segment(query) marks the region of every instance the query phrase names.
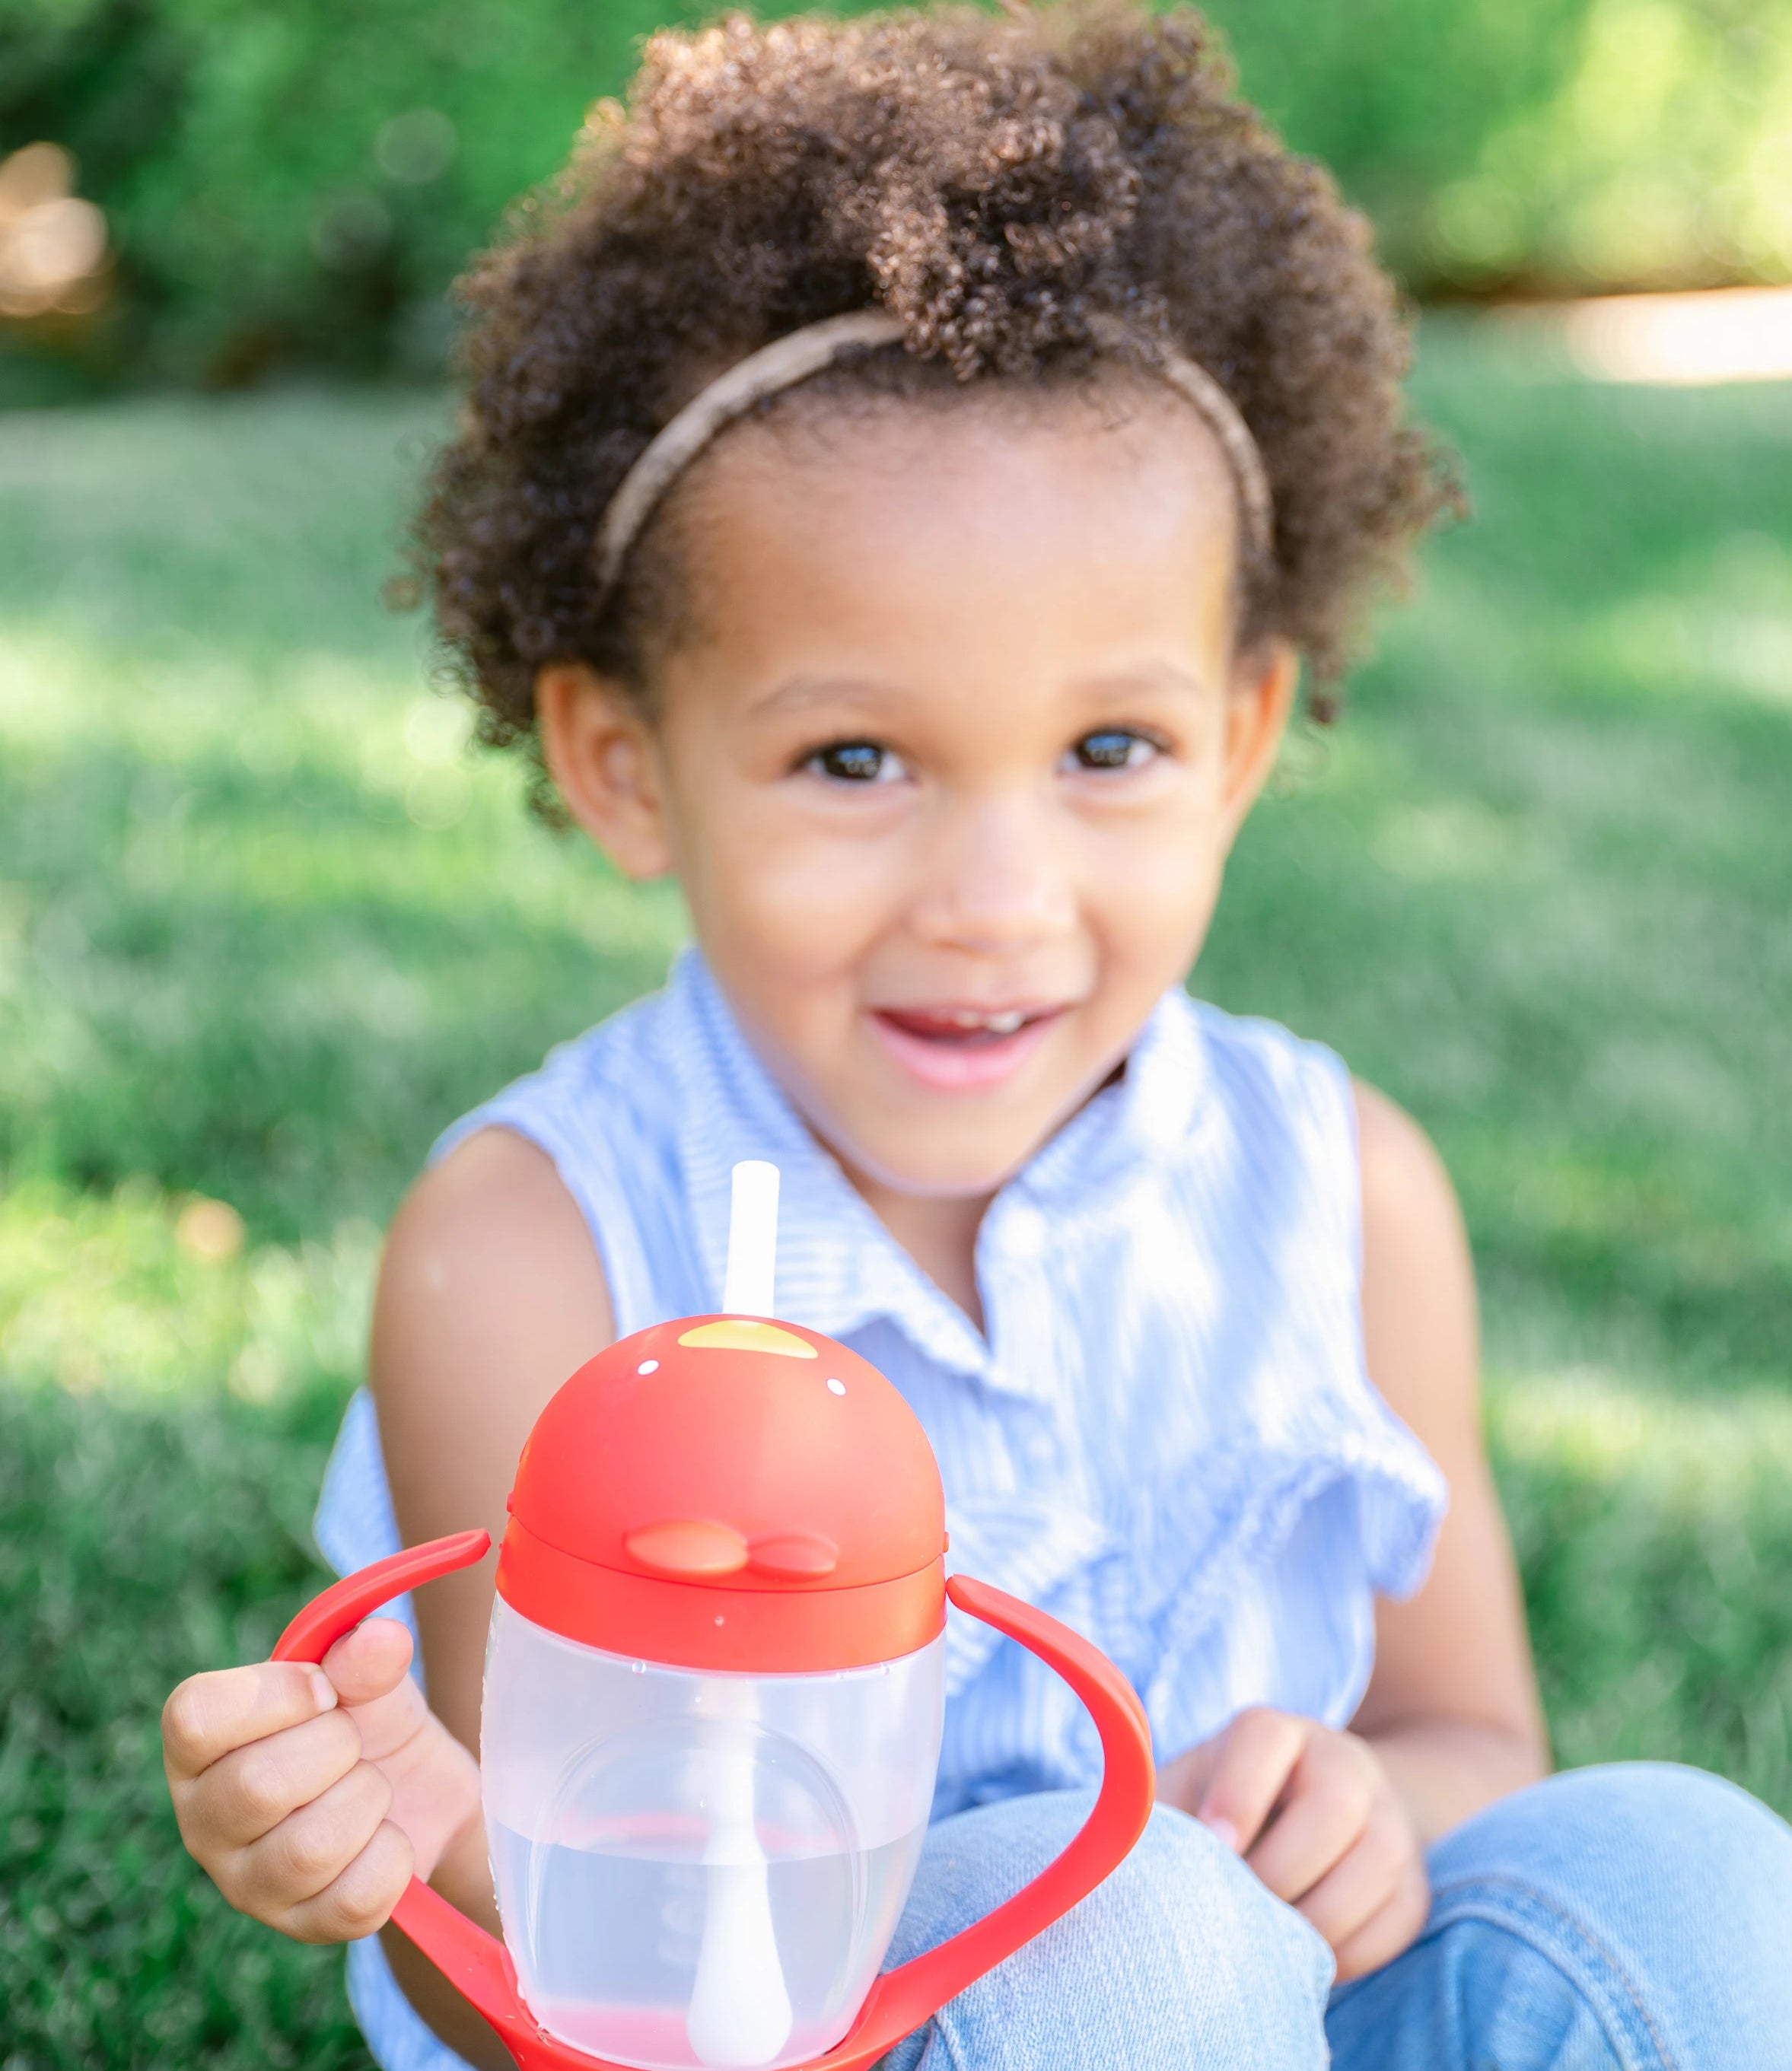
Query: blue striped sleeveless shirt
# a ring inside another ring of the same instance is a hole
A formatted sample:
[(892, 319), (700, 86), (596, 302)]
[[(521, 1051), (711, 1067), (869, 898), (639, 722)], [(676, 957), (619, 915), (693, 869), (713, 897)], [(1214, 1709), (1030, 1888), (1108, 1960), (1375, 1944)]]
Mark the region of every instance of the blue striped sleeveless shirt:
[[(902, 1390), (933, 1441), (945, 1487), (953, 1566), (1037, 1603), (1088, 1635), (1124, 1669), (1145, 1703), (1161, 1760), (1212, 1733), (1242, 1707), (1263, 1703), (1343, 1725), (1363, 1696), (1373, 1659), (1373, 1597), (1409, 1594), (1422, 1581), (1445, 1499), (1439, 1471), (1367, 1377), (1360, 1317), (1359, 1185), (1351, 1088), (1338, 1058), (1267, 1022), (1232, 1017), (1173, 992), (1155, 1007), (1117, 1080), (1087, 1103), (996, 1196), (979, 1232), (975, 1264), (986, 1321), (982, 1333), (890, 1238), (758, 1061), (697, 952), (685, 952), (665, 988), (599, 1025), (453, 1126), (433, 1156), (485, 1126), (507, 1127), (543, 1150), (582, 1212), (602, 1262), (620, 1333), (720, 1304), (733, 1163), (765, 1157), (782, 1168), (777, 1309), (854, 1347)], [(1084, 1785), (1100, 1775), (1099, 1744), (1074, 1697), (1032, 1655), (956, 1614), (948, 1630), (948, 1704), (935, 1817), (1006, 1794)], [(315, 1528), (325, 1557), (345, 1573), (399, 1546), (371, 1398), (351, 1403), (326, 1474)], [(373, 1939), (351, 1950), (350, 1991), (373, 2053), (388, 2071), (450, 2071), (459, 2064), (411, 2012)]]

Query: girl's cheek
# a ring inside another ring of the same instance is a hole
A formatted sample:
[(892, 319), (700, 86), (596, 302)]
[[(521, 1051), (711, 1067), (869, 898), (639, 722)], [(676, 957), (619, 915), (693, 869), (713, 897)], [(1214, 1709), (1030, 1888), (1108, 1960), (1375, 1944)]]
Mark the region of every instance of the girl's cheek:
[(1186, 828), (1175, 838), (1138, 843), (1104, 858), (1097, 886), (1092, 886), (1087, 909), (1097, 914), (1109, 959), (1158, 990), (1180, 982), (1203, 944), (1218, 900), (1221, 858), (1213, 842), (1194, 839)]
[(733, 938), (736, 952), (757, 955), (791, 980), (835, 973), (880, 937), (901, 908), (901, 873), (897, 845), (829, 838), (825, 833), (786, 828), (746, 847), (736, 857), (718, 859), (712, 885), (716, 918)]

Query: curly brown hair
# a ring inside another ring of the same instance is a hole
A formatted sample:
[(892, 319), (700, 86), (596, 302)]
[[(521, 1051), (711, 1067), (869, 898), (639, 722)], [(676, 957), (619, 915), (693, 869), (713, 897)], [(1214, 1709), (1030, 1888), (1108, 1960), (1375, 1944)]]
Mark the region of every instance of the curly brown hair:
[(620, 584), (600, 601), (593, 554), (600, 516), (632, 461), (701, 380), (774, 337), (830, 315), (880, 304), (906, 326), (905, 353), (862, 354), (792, 392), (830, 408), (859, 392), (925, 396), (994, 379), (1012, 392), (1088, 374), (1117, 318), (1143, 364), (1167, 342), (1207, 368), (1236, 402), (1260, 446), (1275, 502), (1274, 551), (1242, 569), (1245, 638), (1280, 633), (1302, 650), (1315, 680), (1314, 716), (1326, 717), (1368, 593), (1400, 574), (1409, 543), (1454, 499), (1447, 464), (1404, 420), (1399, 390), (1410, 351), (1392, 285), (1372, 259), (1368, 229), (1321, 169), (1291, 154), (1233, 94), (1231, 70), (1191, 9), (1151, 15), (1138, 0), (1062, 0), (1030, 13), (1011, 0), (1002, 18), (964, 6), (839, 20), (805, 16), (764, 27), (736, 14), (702, 31), (654, 35), (625, 102), (597, 105), (557, 187), (524, 203), (504, 241), (463, 280), (469, 401), (460, 433), (438, 458), (412, 547), (450, 662), (481, 704), (480, 736), (496, 745), (533, 736), (535, 674), (547, 662), (580, 659), (647, 699), (654, 648), (690, 622), (674, 490), (632, 551)]

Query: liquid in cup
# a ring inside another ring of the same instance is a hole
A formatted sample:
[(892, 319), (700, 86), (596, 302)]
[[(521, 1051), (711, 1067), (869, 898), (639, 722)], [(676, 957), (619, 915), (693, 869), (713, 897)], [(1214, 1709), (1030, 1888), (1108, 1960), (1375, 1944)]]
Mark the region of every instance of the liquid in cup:
[(908, 1894), (927, 1823), (943, 1716), (943, 1636), (897, 1661), (814, 1675), (716, 1675), (629, 1659), (574, 1643), (533, 1625), (500, 1599), (488, 1651), (482, 1772), (492, 1869), (522, 1997), (544, 2029), (585, 2052), (653, 2071), (726, 2066), (767, 2071), (810, 2061), (845, 2034), (875, 1975)]

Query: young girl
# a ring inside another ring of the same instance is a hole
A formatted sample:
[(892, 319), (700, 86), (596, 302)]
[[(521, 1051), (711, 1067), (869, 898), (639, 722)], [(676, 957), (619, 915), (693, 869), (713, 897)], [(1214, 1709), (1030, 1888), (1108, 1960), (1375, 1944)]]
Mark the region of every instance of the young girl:
[[(1406, 342), (1359, 222), (1236, 100), (1193, 16), (1117, 5), (722, 27), (653, 42), (627, 107), (597, 112), (562, 194), (474, 276), (471, 403), (420, 528), (438, 613), (494, 740), (539, 753), (545, 797), (634, 879), (676, 875), (696, 937), (665, 989), (572, 1043), (446, 1134), (392, 1228), (374, 1318), (371, 1396), (352, 1406), (325, 1488), (318, 1538), (342, 1568), (502, 1513), (521, 1441), (557, 1384), (617, 1334), (719, 1303), (732, 1163), (765, 1155), (784, 1170), (780, 1308), (870, 1357), (923, 1419), (946, 1482), (953, 1559), (1086, 1631), (1130, 1675), (1156, 1736), (1162, 1801), (1142, 1843), (1109, 1882), (895, 2052), (894, 2066), (1186, 2067), (1749, 2066), (1792, 2062), (1792, 1833), (1726, 1783), (1642, 1765), (1540, 1780), (1548, 1764), (1512, 1563), (1481, 1446), (1470, 1261), (1450, 1186), (1416, 1125), (1314, 1044), (1186, 996), (1231, 845), (1277, 753), (1301, 666), (1331, 680), (1365, 594), (1449, 498), (1439, 466), (1398, 410)], [(235, 1905), (305, 1940), (373, 1937), (412, 1868), (494, 1925), (474, 1765), (490, 1565), (417, 1601), (427, 1708), (402, 1623), (371, 1620), (314, 1670), (268, 1664), (193, 1678), (169, 1700), (166, 1759), (185, 1839)], [(1080, 1819), (1101, 1755), (1076, 1707), (1027, 1655), (970, 1625), (955, 1631), (937, 1815), (892, 1961), (982, 1914), (1057, 1851)], [(354, 1942), (351, 1988), (374, 2053), (388, 2069), (502, 2064), (494, 2036), (396, 1932)]]

